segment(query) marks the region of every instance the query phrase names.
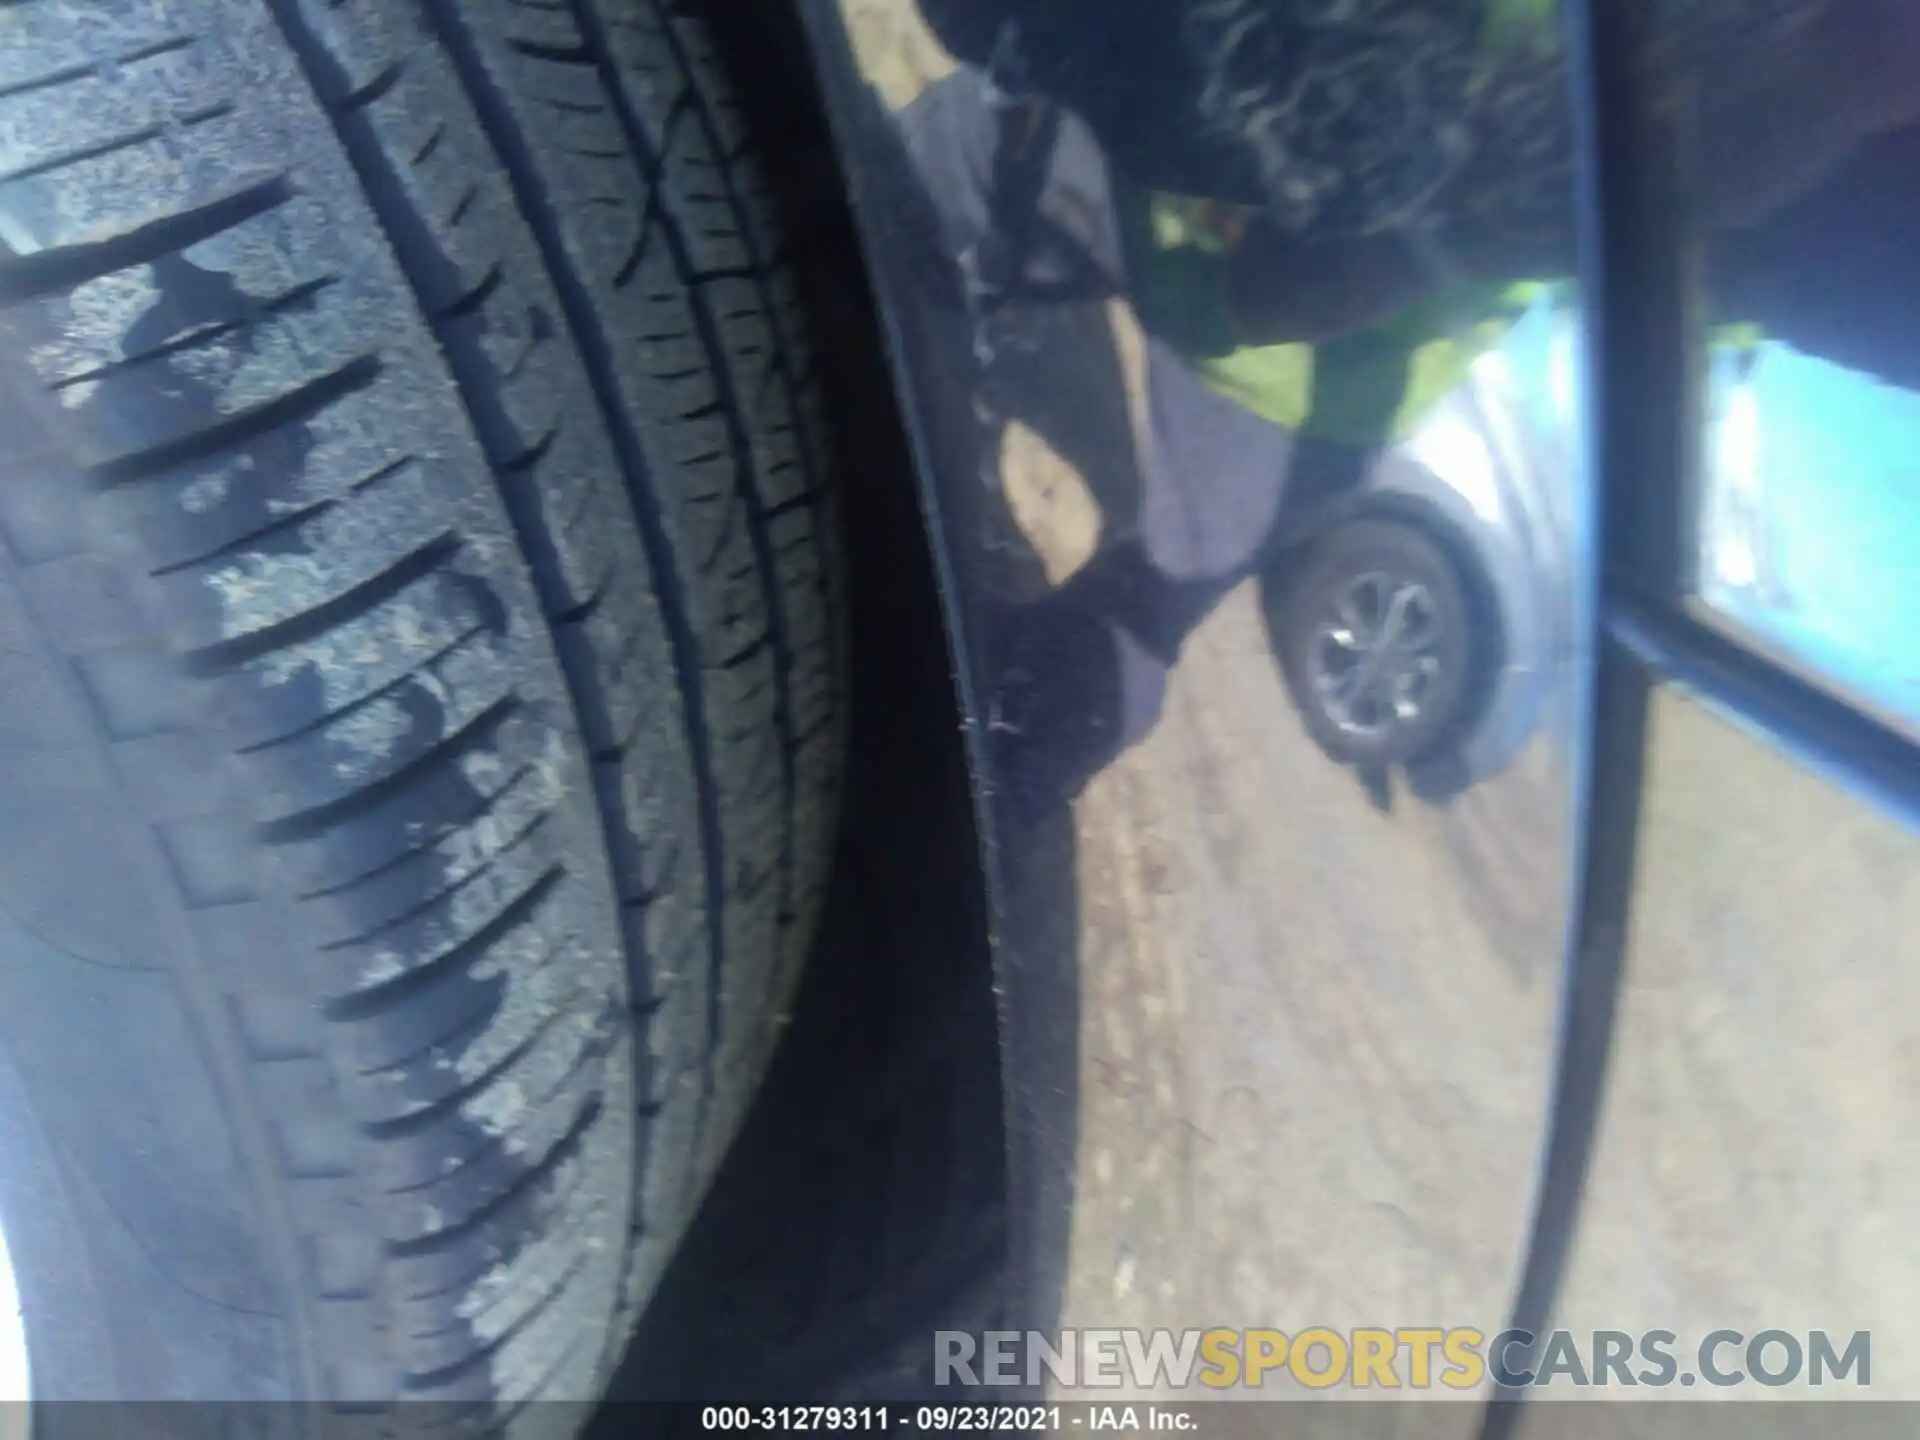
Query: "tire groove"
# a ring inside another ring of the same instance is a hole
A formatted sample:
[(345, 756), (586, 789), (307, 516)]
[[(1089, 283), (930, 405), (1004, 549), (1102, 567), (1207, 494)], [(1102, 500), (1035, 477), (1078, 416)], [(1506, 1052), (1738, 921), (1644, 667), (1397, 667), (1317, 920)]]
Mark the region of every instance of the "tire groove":
[(726, 963), (723, 921), (726, 848), (720, 822), (718, 789), (708, 737), (705, 688), (698, 658), (699, 647), (681, 594), (686, 583), (669, 537), (661, 501), (648, 484), (644, 449), (623, 401), (612, 339), (585, 282), (571, 263), (552, 197), (514, 117), (452, 0), (424, 0), (424, 12), (473, 102), (484, 131), (509, 178), (521, 212), (531, 230), (580, 355), (598, 409), (625, 476), (625, 491), (654, 574), (654, 592), (664, 622), (686, 714), (686, 735), (692, 760), (706, 865), (705, 890), (711, 970), (708, 1052), (719, 1034), (719, 977)]
[(381, 802), (403, 791), (439, 764), (476, 752), (521, 707), (518, 698), (510, 693), (474, 717), (467, 725), (445, 737), (398, 770), (344, 798), (260, 825), (259, 836), (268, 844), (284, 844), (315, 838), (338, 828), (359, 815), (374, 810)]
[(255, 552), (264, 541), (296, 531), (338, 509), (341, 500), (331, 497), (325, 497), (303, 507), (272, 517), (267, 523), (209, 549), (153, 568), (149, 573), (154, 579), (183, 574)]
[(59, 391), (112, 377), (138, 366), (192, 351), (210, 342), (247, 329), (284, 312), (313, 300), (339, 280), (334, 276), (323, 276), (294, 286), (280, 294), (258, 303), (252, 313), (238, 319), (200, 325), (153, 348), (119, 358), (64, 377), (49, 388)]
[[(415, 680), (417, 676), (473, 641), (484, 627), (476, 625), (461, 632), (423, 657), (408, 671), (339, 707), (328, 711), (270, 739), (251, 742), (238, 748), (237, 753), (251, 755), (268, 753), (280, 747), (304, 740), (335, 723), (392, 696)], [(335, 893), (346, 886), (334, 886), (315, 894)]]
[(389, 1254), (398, 1257), (422, 1256), (454, 1249), (460, 1240), (476, 1233), (495, 1216), (533, 1188), (559, 1171), (567, 1160), (579, 1152), (586, 1136), (600, 1116), (604, 1103), (596, 1096), (583, 1110), (560, 1141), (535, 1166), (531, 1166), (510, 1185), (456, 1224), (405, 1240), (389, 1240), (386, 1247)]
[[(446, 839), (444, 835), (425, 842), (417, 849), (406, 850), (365, 871), (311, 890), (300, 891), (297, 898), (308, 901), (342, 896), (361, 886), (378, 881), (404, 866), (417, 862), (422, 852)], [(493, 814), (507, 795), (531, 773), (532, 766), (522, 764), (497, 791), (484, 797), (470, 812), (449, 828), (447, 835), (466, 829)]]
[[(505, 1055), (475, 1078), (465, 1081), (418, 1109), (394, 1118), (364, 1121), (361, 1127), (364, 1133), (377, 1140), (392, 1140), (416, 1134), (458, 1110), (466, 1102), (485, 1092), (504, 1073), (527, 1056), (572, 1011), (560, 1004)], [(382, 1067), (387, 1072), (401, 1072), (417, 1055), (392, 1066)], [(577, 990), (567, 997), (569, 1005), (579, 995)], [(569, 1069), (568, 1077), (577, 1070), (577, 1065)], [(583, 1053), (581, 1064), (588, 1057)]]
[(326, 1008), (330, 1019), (352, 1021), (373, 1017), (409, 995), (434, 984), (441, 976), (457, 968), (468, 958), (486, 951), (502, 936), (525, 922), (563, 881), (567, 871), (556, 861), (495, 915), (429, 961), (390, 980), (385, 980), (329, 1002)]
[[(742, 402), (726, 342), (703, 287), (689, 278), (697, 271), (689, 245), (670, 209), (663, 207), (658, 220), (678, 274), (687, 281), (690, 309), (703, 348), (710, 358), (718, 413), (733, 457), (736, 489), (744, 504), (747, 537), (755, 558), (769, 629), (766, 637), (775, 673), (774, 724), (781, 738), (782, 816), (779, 865), (782, 893), (775, 914), (784, 909), (785, 892), (792, 882), (797, 774), (788, 760), (787, 738), (791, 731), (791, 653), (787, 633), (786, 601), (764, 522), (759, 519), (760, 501), (755, 480), (755, 456), (741, 408)], [(613, 109), (643, 171), (658, 176), (665, 174), (667, 135), (656, 142), (634, 106), (604, 23), (591, 0), (569, 0), (571, 12), (588, 49), (596, 54)], [(696, 1137), (704, 1137), (715, 1088), (715, 1067), (724, 1030), (721, 1009), (724, 969), (716, 962), (709, 994), (710, 1030), (699, 1111), (694, 1123)], [(693, 118), (711, 137), (711, 130), (697, 97), (689, 107)], [(673, 54), (691, 93), (698, 95), (678, 49)]]
[(162, 215), (120, 234), (100, 240), (51, 248), (19, 256), (0, 251), (0, 307), (71, 291), (90, 281), (179, 253), (279, 207), (295, 196), (295, 188), (286, 173), (277, 171), (190, 210)]
[[(575, 1256), (557, 1281), (520, 1317), (493, 1339), (483, 1342), (473, 1354), (456, 1363), (431, 1371), (410, 1373), (405, 1382), (408, 1388), (416, 1391), (441, 1389), (492, 1363), (495, 1355), (548, 1311), (556, 1300), (577, 1280), (590, 1258), (588, 1252), (582, 1251)], [(541, 1388), (574, 1357), (564, 1351), (518, 1407), (523, 1408), (537, 1400)], [(499, 1428), (491, 1433), (507, 1434), (506, 1416), (498, 1416)]]
[[(530, 1103), (526, 1122), (489, 1136), (484, 1143), (437, 1174), (408, 1184), (395, 1186), (385, 1193), (396, 1196), (419, 1195), (447, 1182), (450, 1178), (483, 1165), (504, 1153), (513, 1156), (525, 1155), (529, 1124), (541, 1118), (543, 1107), (567, 1099), (567, 1089), (582, 1076), (601, 1068), (618, 1047), (617, 1035), (602, 1032), (582, 1048), (547, 1091)], [(561, 1135), (562, 1140), (578, 1118), (580, 1112), (602, 1106), (600, 1095), (590, 1092), (572, 1097), (574, 1111)], [(443, 1108), (437, 1119), (444, 1121), (450, 1113), (457, 1113), (458, 1106)], [(535, 1047), (531, 1046), (515, 1058), (517, 1062), (529, 1059)], [(508, 1068), (504, 1066), (493, 1071), (497, 1081)], [(585, 1246), (572, 1247), (583, 1256), (591, 1253)], [(598, 1014), (603, 1018), (609, 1013), (603, 1005)], [(576, 1018), (576, 1012), (568, 1012), (565, 1018)], [(421, 1133), (431, 1126), (421, 1125)]]
[[(739, 157), (725, 148), (701, 105), (696, 105), (714, 164), (749, 260), (747, 280), (753, 287), (774, 344), (767, 371), (784, 389), (788, 412), (795, 430), (793, 449), (801, 472), (801, 493), (809, 497), (816, 531), (827, 522), (824, 505), (828, 492), (817, 457), (803, 435), (806, 400), (790, 364), (796, 338), (787, 332), (770, 278), (774, 266), (782, 263), (781, 248), (764, 246), (750, 207), (734, 175), (733, 161)], [(793, 849), (797, 839), (800, 795), (791, 704), (794, 684), (792, 647), (789, 641), (784, 648), (780, 698), (782, 721), (782, 759), (787, 808), (783, 870), (788, 892), (782, 895), (781, 911), (785, 914), (797, 886), (798, 858)], [(654, 0), (650, 7), (665, 43), (694, 95), (703, 95), (699, 74), (665, 6)], [(822, 604), (832, 614), (829, 568), (821, 565), (818, 591)], [(763, 526), (788, 511), (790, 502), (762, 512)], [(767, 558), (777, 581), (779, 572), (774, 558)]]
[(241, 636), (200, 647), (183, 657), (189, 672), (203, 677), (235, 670), (293, 644), (317, 639), (341, 624), (360, 616), (435, 571), (447, 567), (460, 549), (460, 541), (452, 531), (444, 531), (411, 550), (387, 568), (361, 580), (339, 594), (284, 619)]
[(337, 402), (376, 383), (383, 367), (376, 355), (369, 353), (327, 374), (310, 379), (296, 389), (199, 430), (139, 451), (117, 456), (90, 467), (98, 484), (113, 485), (140, 479), (195, 461), (213, 458), (225, 450), (313, 418)]
[(120, 135), (18, 167), (10, 171), (0, 172), (0, 187), (23, 180), (51, 174), (65, 168), (148, 143), (166, 134), (168, 127), (164, 122), (157, 121)]
[[(682, 704), (702, 841), (710, 862), (703, 883), (709, 946), (716, 968), (721, 954), (721, 837), (717, 790), (706, 733), (705, 698), (679, 572), (656, 496), (649, 491), (643, 448), (624, 407), (610, 337), (604, 332), (585, 284), (569, 263), (560, 222), (505, 99), (496, 88), (453, 5), (430, 0), (421, 9), (429, 33), (444, 51), (500, 167), (559, 306), (561, 332), (571, 337), (587, 384), (585, 398), (598, 415), (624, 479), (622, 502), (631, 516), (647, 561)], [(439, 261), (440, 241), (406, 199), (389, 157), (363, 123), (339, 126), (341, 140), (416, 295)], [(530, 566), (553, 570), (557, 537), (543, 531), (532, 485), (509, 483), (536, 470), (559, 438), (557, 422), (525, 454), (491, 457), (498, 490)], [(477, 337), (444, 315), (429, 319), (481, 441), (498, 434), (476, 410), (500, 382)], [(557, 657), (576, 713), (587, 718), (591, 677), (580, 668), (593, 662), (560, 640), (550, 621)], [(328, 62), (316, 42), (302, 34), (288, 0), (274, 0), (283, 27), (310, 72), (324, 72)], [(616, 850), (613, 827), (621, 822), (595, 798), (594, 815), (609, 864)], [(472, 204), (477, 188), (462, 196), (460, 212)], [(512, 1200), (509, 1194), (486, 1209), (488, 1215)], [(589, 1114), (598, 1114), (605, 1103), (597, 1098)]]
[(478, 285), (435, 312), (432, 318), (436, 325), (459, 320), (478, 312), (490, 301), (503, 285), (505, 278), (501, 265), (495, 262), (487, 271)]
[(412, 57), (409, 53), (400, 57), (386, 67), (367, 84), (342, 98), (337, 104), (338, 113), (345, 115), (377, 103), (395, 89), (407, 72)]
[(494, 864), (508, 856), (531, 839), (552, 817), (551, 810), (540, 812), (514, 833), (479, 865), (449, 886), (425, 897), (406, 909), (385, 918), (364, 930), (324, 942), (319, 947), (324, 953), (354, 949), (376, 941), (381, 937), (445, 904), (464, 891), (487, 878)]

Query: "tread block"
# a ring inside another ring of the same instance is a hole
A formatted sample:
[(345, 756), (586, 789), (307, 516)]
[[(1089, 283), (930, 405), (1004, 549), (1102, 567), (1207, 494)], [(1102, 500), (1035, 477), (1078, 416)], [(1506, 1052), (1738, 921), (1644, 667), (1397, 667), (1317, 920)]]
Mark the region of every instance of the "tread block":
[(597, 753), (627, 745), (647, 715), (680, 710), (669, 683), (673, 676), (673, 659), (656, 604), (647, 587), (648, 572), (618, 565), (610, 574), (595, 610), (581, 621), (556, 631), (556, 640), (564, 660), (570, 664), (583, 698), (583, 727), (588, 745)]
[(700, 973), (680, 976), (640, 1023), (642, 1050), (637, 1098), (640, 1104), (652, 1107), (665, 1105), (688, 1075), (698, 1078), (707, 1057), (707, 990), (704, 967)]
[(274, 1126), (278, 1149), (287, 1173), (297, 1179), (341, 1177), (351, 1177), (357, 1173), (360, 1148), (359, 1140), (350, 1123), (338, 1116), (324, 1111), (310, 1111), (300, 1118), (278, 1117)]
[(311, 307), (286, 308), (256, 320), (207, 334), (176, 349), (131, 360), (68, 391), (83, 462), (96, 469), (117, 472), (145, 463), (144, 456), (185, 445), (221, 427), (284, 405), (315, 412), (344, 387), (358, 388), (361, 372), (371, 379), (378, 314), (391, 302), (381, 286), (366, 287), (355, 293), (343, 285), (316, 292)]
[(375, 1235), (363, 1233), (311, 1235), (307, 1240), (308, 1264), (322, 1298), (330, 1300), (371, 1299), (375, 1292), (382, 1253), (380, 1242)]
[(434, 569), (371, 608), (318, 634), (295, 639), (246, 666), (248, 685), (236, 685), (234, 729), (247, 748), (263, 748), (315, 723), (338, 717), (444, 658), (455, 646), (479, 633), (491, 618), (483, 595), (456, 572)]
[(229, 1004), (248, 1054), (256, 1061), (270, 1062), (315, 1059), (324, 1053), (323, 1018), (317, 1006), (293, 993), (297, 986), (288, 984), (288, 993), (256, 992), (229, 994)]
[(246, 904), (257, 897), (256, 881), (260, 852), (250, 833), (229, 816), (208, 816), (157, 825), (156, 833), (167, 856), (183, 899), (190, 908), (203, 909)]
[(644, 1132), (645, 1155), (635, 1217), (644, 1230), (676, 1239), (686, 1223), (693, 1202), (688, 1181), (699, 1141), (701, 1077), (697, 1072), (682, 1072), (670, 1082)]
[(490, 974), (517, 973), (538, 965), (551, 948), (556, 928), (565, 931), (578, 922), (585, 884), (568, 882), (563, 868), (565, 838), (554, 825), (540, 826), (466, 881), (417, 912), (359, 939), (328, 948), (329, 994), (345, 997), (427, 970), (485, 941), (484, 954), (476, 959)]
[(29, 453), (20, 455), (0, 454), (0, 462), (5, 464), (5, 483), (0, 485), (0, 545), (21, 565), (32, 566), (80, 552), (88, 545), (81, 514), (84, 483), (68, 463), (49, 455)]
[(661, 140), (662, 188), (668, 196), (692, 270), (699, 273), (739, 269), (756, 264), (756, 258), (742, 228), (736, 203), (729, 193), (728, 177), (714, 154), (705, 111), (696, 111), (689, 123), (672, 123)]
[(466, 1083), (461, 1071), (482, 1068), (481, 1047), (509, 1054), (530, 1042), (547, 1016), (574, 1003), (590, 954), (577, 938), (569, 936), (556, 941), (532, 965), (511, 975), (478, 981), (468, 975), (449, 976), (408, 995), (383, 1012), (378, 1023), (355, 1028), (352, 1050), (343, 1049), (344, 1058), (364, 1071), (389, 1076), (385, 1111), (369, 1118), (398, 1118), (444, 1102)]
[(325, 944), (339, 944), (379, 929), (451, 892), (518, 843), (551, 814), (553, 796), (537, 771), (523, 771), (468, 822), (388, 866), (337, 889), (328, 896), (319, 930)]
[[(597, 427), (571, 422), (562, 425), (535, 466), (505, 481), (510, 500), (523, 512), (538, 516), (553, 557), (552, 566), (542, 566), (539, 575), (549, 614), (564, 614), (586, 605), (621, 574), (646, 575), (650, 573), (640, 539), (633, 527), (629, 502), (619, 489), (618, 468), (604, 432)], [(508, 439), (528, 433), (518, 427)]]
[(316, 834), (282, 842), (277, 852), (301, 894), (323, 905), (328, 894), (449, 838), (484, 813), (486, 806), (524, 771), (548, 758), (555, 733), (539, 716), (521, 707), (470, 729), (459, 750), (440, 753), (408, 772), (403, 783), (363, 796), (351, 811), (335, 816), (333, 824)]
[(132, 135), (164, 130), (216, 112), (231, 102), (222, 76), (210, 74), (198, 46), (153, 50), (105, 69), (82, 74), (64, 83), (0, 94), (0, 177), (57, 168), (74, 157), (107, 148)]
[[(390, 1272), (394, 1286), (408, 1308), (437, 1313), (443, 1297), (461, 1294), (501, 1266), (511, 1266), (536, 1243), (553, 1219), (573, 1206), (584, 1185), (604, 1186), (608, 1177), (592, 1173), (593, 1152), (611, 1149), (605, 1133), (615, 1126), (600, 1124), (590, 1126), (584, 1142), (554, 1165), (546, 1166), (457, 1237), (442, 1237), (451, 1243), (408, 1246), (390, 1259)], [(429, 1223), (423, 1228), (430, 1233), (442, 1228)], [(424, 1213), (417, 1218), (431, 1222), (433, 1217)]]
[(115, 770), (134, 813), (150, 822), (181, 820), (227, 813), (233, 805), (232, 778), (227, 757), (202, 732), (180, 728), (120, 742), (111, 747)]
[(123, 742), (176, 731), (189, 724), (193, 713), (193, 696), (176, 662), (152, 645), (98, 652), (81, 657), (74, 664), (99, 722), (110, 739)]
[[(638, 737), (646, 743), (631, 743), (620, 759), (595, 765), (595, 780), (609, 821), (609, 840), (622, 902), (630, 906), (645, 906), (667, 915), (681, 896), (698, 893), (705, 873), (704, 848), (699, 836), (697, 798), (685, 768), (691, 764), (677, 734), (653, 744), (654, 737)], [(663, 918), (648, 923), (655, 929), (670, 922)], [(670, 724), (681, 720), (677, 714), (666, 718)]]
[(136, 648), (145, 642), (139, 609), (133, 602), (126, 576), (103, 555), (89, 551), (70, 554), (38, 564), (20, 574), (17, 580), (34, 615), (46, 632), (56, 636), (61, 649), (73, 656)]
[(55, 3), (7, 5), (0, 13), (0, 87), (12, 89), (69, 69), (84, 69), (106, 61), (117, 60), (184, 38), (174, 19), (158, 8), (113, 7), (80, 0), (59, 0)]
[(372, 1357), (353, 1353), (367, 1344), (366, 1316), (351, 1312), (342, 1316), (332, 1327), (342, 1341), (351, 1337), (353, 1349), (345, 1352), (333, 1351), (325, 1367), (326, 1392), (331, 1406), (337, 1408), (362, 1406), (385, 1412), (398, 1388), (398, 1377), (393, 1367)]
[[(353, 311), (355, 291), (372, 279), (356, 272), (353, 253), (340, 236), (328, 229), (329, 208), (321, 199), (274, 186), (240, 193), (236, 217), (210, 218), (204, 234), (142, 260), (95, 276), (33, 308), (43, 337), (29, 352), (29, 361), (44, 383), (57, 388), (63, 409), (79, 408), (95, 397), (99, 384), (130, 369), (144, 372), (150, 385), (169, 384), (215, 400), (215, 382), (233, 378), (243, 360), (252, 372), (239, 378), (254, 386), (275, 360), (276, 345), (284, 361), (287, 339), (269, 333), (247, 336), (237, 333), (280, 316), (299, 318)], [(234, 388), (231, 408), (245, 408), (240, 387)], [(175, 352), (181, 359), (168, 370), (161, 362)]]
[(293, 814), (342, 803), (373, 786), (401, 775), (513, 698), (516, 648), (481, 632), (410, 673), (383, 692), (257, 754), (254, 761), (275, 771), (277, 797)]
[[(193, 125), (185, 136), (172, 130), (149, 131), (139, 141), (0, 183), (0, 197), (18, 236), (39, 251), (94, 245), (110, 239), (123, 238), (224, 197), (261, 186), (284, 172), (280, 165), (250, 159), (261, 154), (260, 136), (248, 133), (248, 121), (257, 122), (257, 111), (221, 112)], [(297, 147), (286, 146), (279, 155), (298, 154)], [(31, 7), (8, 5), (6, 11)]]
[[(548, 1163), (593, 1113), (604, 1081), (604, 1058), (595, 1053), (552, 1094), (537, 1102), (514, 1102), (525, 1107), (509, 1135), (488, 1136), (485, 1124), (476, 1124), (466, 1144), (475, 1147), (470, 1154), (445, 1156), (439, 1163), (444, 1172), (423, 1183), (407, 1184), (394, 1209), (390, 1237), (402, 1244), (430, 1239), (483, 1213)], [(402, 1188), (397, 1176), (388, 1180), (391, 1188)], [(413, 1158), (424, 1159), (428, 1153), (423, 1147)]]
[(450, 543), (444, 506), (435, 499), (466, 488), (457, 469), (428, 462), (398, 464), (407, 458), (388, 453), (388, 464), (397, 464), (353, 494), (353, 503), (331, 506), (294, 528), (277, 531), (260, 545), (205, 566), (169, 572), (155, 579), (156, 588), (193, 645), (208, 647), (252, 638), (324, 607), (368, 608), (442, 559)]

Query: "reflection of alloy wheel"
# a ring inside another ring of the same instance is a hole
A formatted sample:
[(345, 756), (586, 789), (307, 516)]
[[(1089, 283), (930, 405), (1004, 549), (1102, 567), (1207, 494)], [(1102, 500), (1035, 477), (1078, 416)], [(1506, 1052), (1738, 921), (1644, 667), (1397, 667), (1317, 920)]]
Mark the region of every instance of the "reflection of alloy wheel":
[(1441, 664), (1432, 593), (1420, 582), (1378, 571), (1370, 571), (1348, 580), (1333, 598), (1332, 613), (1320, 620), (1308, 652), (1309, 679), (1320, 707), (1343, 735), (1364, 742), (1375, 742), (1393, 728), (1417, 723), (1430, 697)]
[(1465, 714), (1478, 659), (1466, 584), (1455, 561), (1439, 543), (1418, 527), (1396, 520), (1369, 519), (1346, 523), (1318, 540), (1305, 552), (1297, 578), (1269, 608), (1269, 625), (1292, 692), (1311, 738), (1334, 760), (1356, 764), (1405, 764), (1424, 758), (1453, 733)]

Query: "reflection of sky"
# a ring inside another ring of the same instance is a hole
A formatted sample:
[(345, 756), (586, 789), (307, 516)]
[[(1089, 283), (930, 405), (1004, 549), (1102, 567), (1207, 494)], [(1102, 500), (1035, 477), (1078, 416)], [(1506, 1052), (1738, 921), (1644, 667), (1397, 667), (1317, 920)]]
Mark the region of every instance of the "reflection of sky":
[(1702, 542), (1702, 593), (1708, 601), (1870, 702), (1920, 723), (1920, 396), (1778, 345), (1764, 347), (1742, 392), (1721, 392)]

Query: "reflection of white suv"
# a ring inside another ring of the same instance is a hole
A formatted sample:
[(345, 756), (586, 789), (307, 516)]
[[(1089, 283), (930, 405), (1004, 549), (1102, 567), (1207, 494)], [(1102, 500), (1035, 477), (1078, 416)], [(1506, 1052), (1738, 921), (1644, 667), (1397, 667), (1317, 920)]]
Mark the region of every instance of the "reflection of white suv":
[(1564, 313), (1543, 300), (1519, 320), (1500, 346), (1476, 360), (1469, 376), (1430, 411), (1406, 440), (1381, 454), (1361, 487), (1310, 513), (1285, 540), (1288, 580), (1268, 594), (1268, 625), (1307, 730), (1332, 758), (1359, 765), (1401, 765), (1452, 785), (1488, 777), (1510, 764), (1540, 723), (1549, 698), (1566, 690), (1572, 653), (1573, 542), (1587, 533), (1576, 465), (1563, 437), (1579, 431), (1574, 387), (1577, 330)]

